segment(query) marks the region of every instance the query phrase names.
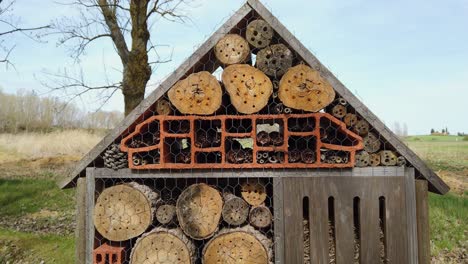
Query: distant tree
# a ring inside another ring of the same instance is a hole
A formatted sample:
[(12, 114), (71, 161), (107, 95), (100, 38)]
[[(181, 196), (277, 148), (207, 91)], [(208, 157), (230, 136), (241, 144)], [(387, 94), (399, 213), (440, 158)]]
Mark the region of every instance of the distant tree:
[(32, 40), (36, 41), (40, 41), (42, 34), (37, 32), (50, 26), (46, 25), (34, 27), (26, 27), (21, 24), (21, 19), (13, 14), (13, 7), (16, 1), (17, 0), (0, 0), (0, 64), (4, 64), (8, 69), (8, 66), (13, 66), (10, 56), (15, 48), (17, 44), (12, 42), (11, 41), (13, 35), (21, 34), (27, 37)]
[(450, 134), (448, 130), (448, 127), (447, 128), (446, 126), (445, 131), (448, 136)]
[(403, 123), (402, 136), (406, 137), (407, 135), (408, 137), (408, 128), (406, 123), (407, 122)]
[(445, 134), (445, 129), (442, 129), (441, 133), (444, 134)]
[(430, 133), (430, 134), (434, 134), (435, 132), (435, 131), (432, 127)]
[(395, 121), (394, 124), (394, 130), (393, 128), (394, 133), (398, 136), (402, 136), (402, 130), (399, 122)]

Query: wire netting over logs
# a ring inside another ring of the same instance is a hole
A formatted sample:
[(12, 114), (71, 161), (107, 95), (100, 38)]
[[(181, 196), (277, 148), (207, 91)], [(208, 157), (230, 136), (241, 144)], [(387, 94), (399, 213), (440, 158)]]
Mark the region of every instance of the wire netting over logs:
[(95, 209), (96, 239), (95, 248), (105, 244), (123, 248), (123, 257), (131, 263), (268, 263), (274, 260), (272, 245), (274, 241), (273, 232), (272, 179), (248, 181), (236, 178), (222, 179), (176, 179), (178, 171), (199, 169), (230, 171), (256, 169), (339, 168), (390, 166), (404, 166), (406, 161), (332, 86), (317, 69), (311, 67), (266, 23), (253, 11), (232, 30), (223, 36), (208, 54), (200, 57), (191, 70), (156, 101), (93, 163), (94, 167), (104, 167), (116, 170), (127, 168), (134, 170), (164, 170), (168, 174), (166, 179), (149, 179), (135, 183), (125, 183), (109, 180), (103, 181)]
[[(228, 259), (242, 260), (246, 263), (269, 263), (274, 260), (273, 251), (273, 239), (274, 235), (273, 224), (274, 219), (273, 202), (273, 182), (271, 178), (230, 179), (182, 179), (148, 179), (135, 181), (100, 179), (95, 183), (99, 188), (93, 216), (96, 229), (95, 247), (122, 248), (121, 255), (123, 261), (133, 263), (203, 263), (230, 263)], [(100, 263), (105, 257), (95, 253), (95, 262)]]

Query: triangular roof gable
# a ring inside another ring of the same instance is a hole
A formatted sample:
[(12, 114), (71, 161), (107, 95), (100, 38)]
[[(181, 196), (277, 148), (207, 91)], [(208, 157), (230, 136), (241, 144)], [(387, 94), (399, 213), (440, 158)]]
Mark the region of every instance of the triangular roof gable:
[(311, 67), (319, 71), (322, 77), (326, 79), (340, 96), (347, 100), (350, 106), (364, 119), (391, 145), (402, 155), (406, 158), (409, 163), (414, 166), (418, 174), (429, 182), (431, 191), (443, 194), (448, 192), (449, 188), (438, 176), (381, 121), (356, 97), (290, 32), (257, 0), (249, 0), (227, 21), (175, 71), (162, 82), (160, 86), (154, 91), (144, 100), (114, 129), (98, 144), (87, 154), (81, 160), (73, 171), (61, 184), (62, 188), (69, 187), (101, 153), (127, 130), (146, 118), (148, 111), (155, 103), (160, 98), (178, 81), (186, 77), (189, 73), (201, 70), (213, 72), (219, 65), (216, 60), (212, 51), (215, 45), (225, 34), (229, 33), (245, 24), (248, 17), (252, 15), (252, 12), (256, 12), (258, 16), (267, 22), (293, 51), (306, 63)]

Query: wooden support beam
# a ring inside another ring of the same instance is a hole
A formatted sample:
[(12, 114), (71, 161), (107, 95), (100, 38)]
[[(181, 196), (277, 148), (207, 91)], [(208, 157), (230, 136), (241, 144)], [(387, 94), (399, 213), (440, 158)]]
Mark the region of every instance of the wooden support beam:
[(431, 259), (430, 254), (430, 244), (429, 221), (429, 216), (428, 193), (428, 182), (425, 180), (416, 180), (416, 208), (417, 228), (418, 250), (418, 260), (419, 264), (429, 264)]
[(76, 243), (75, 254), (75, 263), (78, 264), (85, 263), (86, 255), (86, 199), (87, 195), (86, 188), (86, 178), (82, 177), (77, 180), (76, 205), (76, 222), (75, 239)]

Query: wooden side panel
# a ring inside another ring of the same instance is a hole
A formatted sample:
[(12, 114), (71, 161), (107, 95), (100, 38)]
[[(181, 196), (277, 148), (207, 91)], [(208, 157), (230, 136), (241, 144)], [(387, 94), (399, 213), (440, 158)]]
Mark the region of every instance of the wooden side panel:
[(428, 196), (428, 184), (426, 180), (416, 180), (416, 203), (417, 225), (418, 251), (418, 259), (420, 264), (430, 264), (430, 247), (429, 224), (429, 219)]
[(87, 170), (86, 183), (86, 189), (87, 194), (86, 199), (86, 235), (85, 233), (86, 239), (86, 261), (85, 263), (89, 264), (94, 263), (92, 259), (93, 255), (95, 236), (95, 230), (93, 220), (93, 213), (95, 202), (95, 178), (91, 170)]
[[(308, 197), (310, 202), (309, 211), (311, 245), (310, 249), (311, 263), (329, 263), (328, 242), (329, 238), (328, 225), (328, 198), (333, 196), (334, 202), (335, 236), (336, 250), (336, 263), (348, 263), (355, 258), (355, 243), (360, 243), (360, 263), (380, 263), (381, 242), (380, 242), (379, 197), (385, 197), (386, 218), (383, 220), (386, 225), (386, 241), (389, 263), (401, 264), (408, 263), (418, 263), (411, 259), (416, 255), (410, 256), (410, 236), (414, 236), (409, 226), (415, 219), (409, 219), (409, 213), (416, 208), (407, 208), (411, 203), (406, 203), (407, 197), (407, 177), (401, 176), (377, 176), (343, 177), (337, 176), (302, 178), (283, 178), (284, 198), (284, 225), (285, 243), (284, 254), (286, 263), (303, 263), (303, 231), (302, 227), (303, 215), (303, 198)], [(354, 214), (356, 214), (360, 239), (355, 239)], [(358, 205), (354, 210), (354, 201), (355, 197)]]
[(76, 238), (75, 259), (75, 264), (80, 264), (85, 263), (86, 255), (86, 201), (87, 193), (86, 178), (80, 178), (77, 180), (76, 205), (76, 225), (77, 225), (75, 233)]

